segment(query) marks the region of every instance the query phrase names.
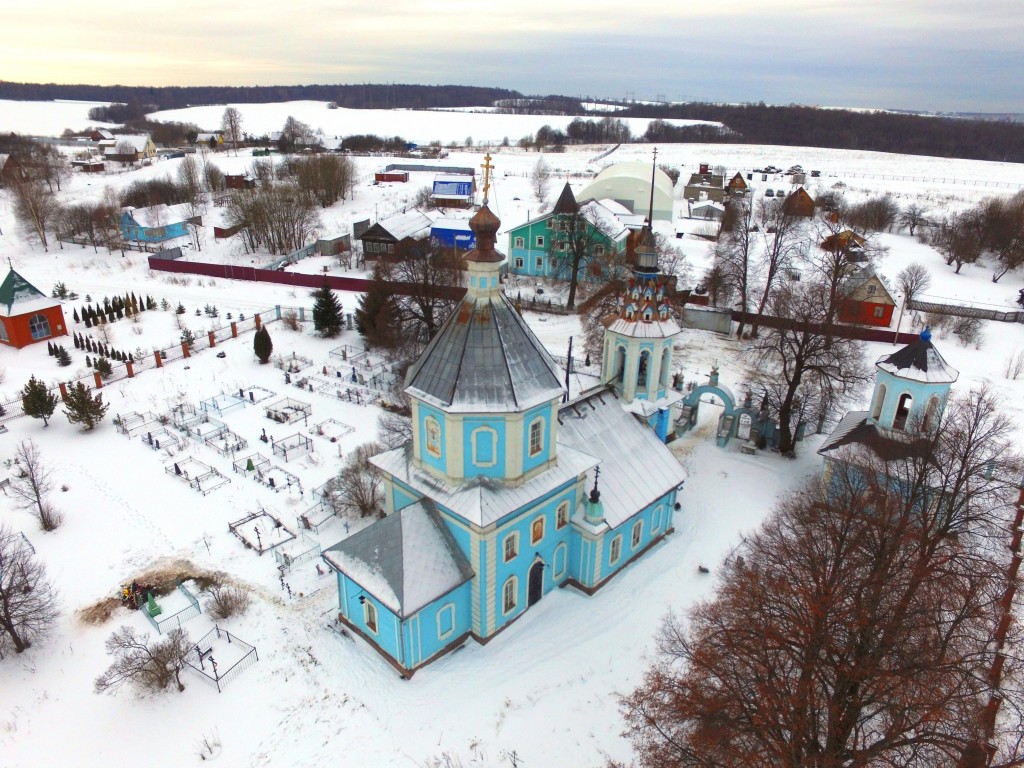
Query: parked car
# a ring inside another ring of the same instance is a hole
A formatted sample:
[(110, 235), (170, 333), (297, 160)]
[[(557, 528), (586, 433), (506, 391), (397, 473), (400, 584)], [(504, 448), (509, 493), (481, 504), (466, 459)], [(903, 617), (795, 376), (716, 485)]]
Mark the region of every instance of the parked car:
[(775, 195), (774, 190), (770, 189), (767, 189), (763, 195), (767, 198), (773, 198)]

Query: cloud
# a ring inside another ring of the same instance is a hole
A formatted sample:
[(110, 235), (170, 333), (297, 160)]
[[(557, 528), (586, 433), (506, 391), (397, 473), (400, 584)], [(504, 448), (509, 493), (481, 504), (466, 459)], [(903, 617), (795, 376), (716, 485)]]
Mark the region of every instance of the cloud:
[(5, 80), (151, 85), (258, 85), (370, 81), (496, 85), (530, 93), (711, 99), (729, 101), (803, 102), (835, 105), (1009, 111), (1024, 103), (1024, 88), (1014, 73), (1024, 70), (1024, 5), (1017, 0), (992, 0), (980, 5), (962, 0), (734, 0), (727, 4), (660, 3), (637, 5), (607, 0), (513, 0), (493, 5), (465, 0), (397, 0), (374, 4), (354, 1), (294, 0), (289, 5), (169, 0), (158, 7), (108, 11), (65, 0), (43, 0), (5, 10), (5, 31), (0, 40)]

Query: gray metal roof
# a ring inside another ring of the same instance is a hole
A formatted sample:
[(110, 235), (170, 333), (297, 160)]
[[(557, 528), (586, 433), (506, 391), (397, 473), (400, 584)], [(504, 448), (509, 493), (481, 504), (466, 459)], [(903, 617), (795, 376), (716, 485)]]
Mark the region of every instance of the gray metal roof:
[(414, 465), (406, 448), (400, 447), (373, 457), (369, 461), (387, 473), (440, 505), (480, 528), (488, 527), (511, 513), (533, 504), (539, 499), (577, 478), (598, 464), (598, 459), (591, 453), (558, 443), (556, 464), (534, 477), (518, 486), (508, 485), (500, 481), (486, 478), (474, 478), (459, 484), (446, 483)]
[[(688, 475), (667, 446), (660, 441), (652, 429), (626, 410), (612, 390), (602, 388), (561, 407), (559, 414), (559, 457), (568, 446), (583, 450), (600, 458), (600, 489), (606, 522), (613, 528), (618, 527), (642, 509), (685, 481)], [(587, 488), (593, 487), (593, 473), (588, 471)]]
[(323, 556), (334, 567), (347, 575), (401, 617), (407, 617), (470, 579), (474, 574), (471, 566), (431, 503), (425, 499), (384, 518), (324, 551)]
[(476, 298), (468, 296), (461, 302), (410, 369), (406, 379), (406, 391), (412, 396), (447, 410), (461, 412), (519, 412), (560, 397), (563, 391), (558, 368), (546, 350), (506, 298), (501, 295)]

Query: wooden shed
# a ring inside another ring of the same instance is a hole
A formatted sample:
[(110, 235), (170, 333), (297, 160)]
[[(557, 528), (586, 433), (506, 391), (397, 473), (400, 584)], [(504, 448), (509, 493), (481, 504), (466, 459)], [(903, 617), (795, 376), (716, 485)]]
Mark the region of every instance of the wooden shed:
[(815, 202), (803, 187), (799, 188), (787, 196), (783, 204), (783, 210), (788, 216), (804, 217), (808, 218), (813, 217), (815, 210)]
[(0, 286), (0, 343), (19, 348), (67, 334), (62, 308), (60, 301), (46, 296), (12, 268)]
[(375, 182), (397, 182), (404, 183), (409, 181), (409, 171), (392, 170), (376, 171), (374, 177)]

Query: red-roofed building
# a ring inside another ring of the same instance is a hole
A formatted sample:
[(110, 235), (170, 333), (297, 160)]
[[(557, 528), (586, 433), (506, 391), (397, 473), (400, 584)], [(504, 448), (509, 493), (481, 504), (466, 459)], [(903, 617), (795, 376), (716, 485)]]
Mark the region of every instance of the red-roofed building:
[(66, 326), (60, 301), (46, 296), (11, 268), (0, 287), (0, 343), (19, 348), (67, 334)]

